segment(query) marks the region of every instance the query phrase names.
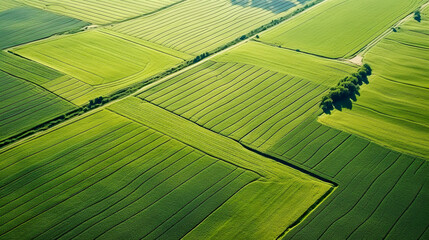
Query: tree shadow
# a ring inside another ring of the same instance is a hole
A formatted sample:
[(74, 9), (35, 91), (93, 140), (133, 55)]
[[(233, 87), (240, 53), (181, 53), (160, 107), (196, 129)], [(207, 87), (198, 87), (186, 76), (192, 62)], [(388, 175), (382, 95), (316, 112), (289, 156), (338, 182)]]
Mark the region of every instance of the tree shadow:
[[(334, 108), (340, 111), (344, 110), (343, 109), (343, 108), (352, 110), (353, 104), (351, 100), (352, 99), (345, 99), (347, 100), (343, 100), (334, 102)], [(355, 98), (356, 100), (356, 97)]]
[[(238, 5), (244, 7), (253, 7), (268, 10), (276, 14), (286, 11), (296, 6), (297, 4), (289, 0), (230, 0), (231, 4), (236, 5)], [(311, 0), (297, 0), (300, 4), (304, 4)]]

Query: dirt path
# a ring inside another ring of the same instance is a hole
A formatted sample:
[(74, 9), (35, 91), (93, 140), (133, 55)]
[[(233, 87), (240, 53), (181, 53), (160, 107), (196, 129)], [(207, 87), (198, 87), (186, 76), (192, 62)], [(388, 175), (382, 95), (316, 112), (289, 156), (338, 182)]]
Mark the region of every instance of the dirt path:
[[(373, 47), (377, 44), (388, 35), (392, 32), (392, 28), (396, 28), (403, 24), (404, 22), (408, 20), (414, 16), (414, 12), (413, 12), (400, 20), (380, 35), (368, 44), (358, 52), (356, 56), (350, 59), (345, 59), (345, 60), (355, 64), (362, 65), (365, 54)], [(419, 9), (423, 9), (429, 6), (429, 0), (428, 2), (424, 4)]]

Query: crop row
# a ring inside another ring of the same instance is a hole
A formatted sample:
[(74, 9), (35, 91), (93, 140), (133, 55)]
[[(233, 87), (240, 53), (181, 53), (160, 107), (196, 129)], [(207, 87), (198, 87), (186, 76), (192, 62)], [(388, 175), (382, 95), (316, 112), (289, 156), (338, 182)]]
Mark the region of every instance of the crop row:
[(299, 121), (304, 119), (317, 110), (318, 97), (325, 91), (325, 87), (301, 79), (249, 65), (233, 63), (207, 63), (205, 67), (176, 77), (142, 93), (139, 97), (191, 120), (204, 127), (233, 138), (258, 147), (265, 145), (270, 145), (301, 122)]
[[(353, 238), (358, 239), (374, 237), (378, 238), (393, 237), (418, 238), (425, 230), (428, 217), (423, 213), (417, 213), (418, 209), (426, 198), (428, 190), (427, 186), (428, 178), (425, 174), (428, 164), (423, 160), (389, 150), (363, 139), (320, 124), (311, 117), (298, 126), (268, 151), (274, 155), (281, 156), (297, 165), (310, 169), (316, 173), (331, 179), (339, 184), (338, 189), (304, 223), (287, 235), (285, 239), (306, 238), (328, 239), (337, 238)], [(407, 237), (399, 231), (406, 228), (412, 230)], [(414, 214), (415, 219), (410, 219), (410, 213)]]
[(63, 74), (59, 72), (37, 63), (13, 55), (5, 52), (0, 52), (0, 56), (2, 61), (0, 61), (0, 67), (1, 71), (6, 72), (13, 75), (27, 80), (28, 81), (33, 82), (37, 84), (42, 84), (63, 76)]
[[(254, 179), (255, 175), (206, 155), (186, 145), (148, 128), (106, 111), (101, 111), (67, 125), (24, 145), (27, 152), (15, 147), (2, 152), (0, 192), (0, 210), (6, 213), (1, 216), (0, 237), (48, 238), (95, 237), (113, 237), (117, 234), (123, 236), (129, 233), (128, 226), (133, 225), (135, 221), (148, 223), (133, 234), (144, 236), (168, 236), (181, 233), (183, 236), (215, 209), (245, 185)], [(168, 231), (177, 225), (181, 226), (181, 231)], [(187, 219), (188, 223), (185, 227), (180, 219)]]
[(42, 9), (46, 9), (51, 11), (81, 19), (96, 24), (106, 24), (115, 21), (123, 20), (127, 18), (138, 16), (142, 14), (151, 12), (179, 1), (177, 0), (152, 0), (138, 1), (98, 0), (97, 1), (93, 0), (86, 1), (82, 0), (51, 1), (47, 4), (41, 0), (18, 0), (31, 6), (37, 7)]
[(23, 7), (21, 8), (13, 8), (0, 13), (0, 49), (3, 49), (21, 44), (48, 37), (54, 34), (78, 29), (88, 24), (79, 20), (68, 17), (55, 14), (34, 8)]
[(0, 82), (4, 88), (1, 92), (0, 103), (0, 138), (5, 138), (29, 128), (35, 124), (40, 123), (60, 114), (68, 111), (72, 109), (73, 105), (37, 86), (12, 76), (0, 70)]
[[(237, 6), (221, 1), (216, 2), (210, 1), (192, 1), (182, 3), (177, 7), (169, 9), (164, 12), (140, 18), (116, 25), (113, 29), (133, 36), (157, 43), (177, 50), (196, 55), (210, 50), (243, 34), (252, 29), (252, 26), (260, 25), (276, 16), (276, 13), (270, 11), (269, 9), (281, 8), (285, 11), (297, 5), (291, 1), (265, 2), (263, 1), (252, 4), (252, 7), (245, 7)], [(241, 21), (244, 17), (247, 21)]]

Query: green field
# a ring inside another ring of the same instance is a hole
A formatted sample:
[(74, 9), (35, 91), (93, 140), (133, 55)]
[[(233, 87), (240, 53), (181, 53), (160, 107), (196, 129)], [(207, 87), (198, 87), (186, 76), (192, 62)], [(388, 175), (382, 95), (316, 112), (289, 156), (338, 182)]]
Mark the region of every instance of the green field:
[(352, 56), (377, 37), (405, 16), (409, 14), (426, 1), (420, 0), (329, 0), (299, 16), (261, 35), (261, 40), (288, 48), (295, 49), (331, 58), (347, 58)]
[(35, 84), (42, 84), (62, 77), (63, 74), (31, 61), (26, 60), (4, 52), (0, 52), (0, 80), (1, 84), (0, 107), (0, 140), (10, 137), (69, 111), (76, 107), (76, 106)]
[(22, 5), (21, 3), (17, 2), (14, 0), (2, 0), (2, 4), (0, 4), (0, 12), (3, 11), (13, 8), (18, 7)]
[(313, 82), (317, 84), (322, 84), (329, 87), (332, 86), (338, 82), (338, 80), (356, 71), (356, 66), (349, 63), (326, 59), (289, 50), (271, 46), (266, 44), (254, 41), (250, 41), (244, 44), (214, 58), (214, 60), (221, 62), (232, 62), (243, 63), (263, 67), (274, 71), (293, 75)]
[(4, 72), (0, 66), (0, 83), (1, 87), (0, 96), (0, 140), (10, 137), (21, 132), (69, 111), (75, 107), (74, 105), (66, 101), (38, 86), (28, 82), (24, 79), (17, 78)]
[(139, 97), (186, 118), (206, 128), (242, 142), (259, 146), (264, 145), (269, 146), (279, 138), (283, 136), (297, 125), (304, 119), (318, 110), (321, 96), (328, 88), (318, 85), (303, 79), (254, 66), (234, 63), (222, 63), (208, 62), (200, 66), (145, 91)]
[(335, 182), (339, 184), (338, 189), (325, 201), (302, 223), (288, 233), (283, 239), (426, 239), (429, 216), (427, 212), (427, 202), (429, 198), (428, 176), (429, 162), (404, 154), (387, 149), (369, 141), (348, 133), (322, 125), (316, 121), (316, 114), (313, 118), (309, 118), (288, 134), (267, 152), (272, 155), (292, 164), (299, 166)]
[(40, 10), (35, 8), (25, 7), (19, 7), (0, 12), (0, 49), (4, 49), (10, 47), (48, 37), (57, 33), (67, 32), (66, 31), (79, 29), (89, 24), (88, 23), (75, 19)]
[(324, 116), (319, 119), (324, 124), (366, 137), (381, 144), (400, 151), (403, 151), (429, 159), (429, 107), (427, 103), (429, 99), (429, 38), (427, 31), (429, 24), (429, 11), (427, 7), (420, 23), (411, 19), (400, 27), (398, 32), (390, 34), (373, 48), (365, 56), (364, 61), (368, 63), (373, 67), (374, 75), (370, 80), (370, 84), (361, 90), (361, 95), (352, 110), (334, 111), (332, 115)]
[[(238, 236), (247, 238), (274, 237), (279, 235), (333, 186), (249, 151), (233, 141), (201, 128), (183, 119), (136, 98), (130, 98), (114, 105), (107, 110), (98, 111), (15, 146), (0, 150), (0, 177), (0, 210), (5, 213), (1, 215), (0, 237), (6, 239), (101, 238), (106, 239), (177, 238), (184, 237), (194, 239), (202, 235), (215, 238), (220, 231), (223, 236)], [(226, 227), (222, 220), (234, 212)], [(184, 136), (183, 131), (190, 133)]]
[(47, 83), (53, 80), (64, 76), (64, 74), (35, 62), (16, 56), (12, 54), (0, 51), (0, 70), (3, 72), (28, 81), (40, 85)]
[(151, 43), (147, 44), (143, 41), (104, 30), (95, 30), (77, 34), (53, 38), (16, 48), (10, 51), (43, 64), (64, 73), (68, 74), (69, 77), (58, 79), (45, 85), (48, 89), (74, 103), (80, 105), (99, 96), (106, 95), (126, 86), (166, 70), (184, 61), (189, 56)]
[(194, 55), (198, 55), (204, 52), (212, 50), (237, 38), (264, 24), (268, 23), (273, 19), (285, 14), (289, 10), (306, 3), (310, 0), (270, 1), (260, 0), (250, 3), (246, 1), (240, 1), (220, 0), (216, 1), (206, 0), (189, 0), (163, 11), (157, 13), (121, 23), (113, 26), (113, 30), (163, 45), (167, 47)]
[(107, 24), (112, 22), (121, 21), (134, 17), (154, 12), (175, 3), (180, 2), (180, 0), (135, 0), (131, 1), (111, 0), (51, 0), (47, 1), (43, 0), (15, 0), (24, 3), (34, 7), (84, 20), (85, 21), (95, 24)]
[[(0, 239), (187, 239), (233, 239), (336, 240), (348, 239), (429, 240), (429, 0), (80, 0), (0, 0), (0, 184)], [(327, 113), (327, 95), (335, 101), (335, 109)]]

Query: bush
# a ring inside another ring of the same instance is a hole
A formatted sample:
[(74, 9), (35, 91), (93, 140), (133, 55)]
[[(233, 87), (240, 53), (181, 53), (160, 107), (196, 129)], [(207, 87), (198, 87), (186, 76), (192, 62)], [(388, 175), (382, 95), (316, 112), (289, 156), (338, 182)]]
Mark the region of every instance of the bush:
[(414, 15), (414, 19), (419, 22), (421, 22), (421, 15), (419, 10), (415, 11)]

